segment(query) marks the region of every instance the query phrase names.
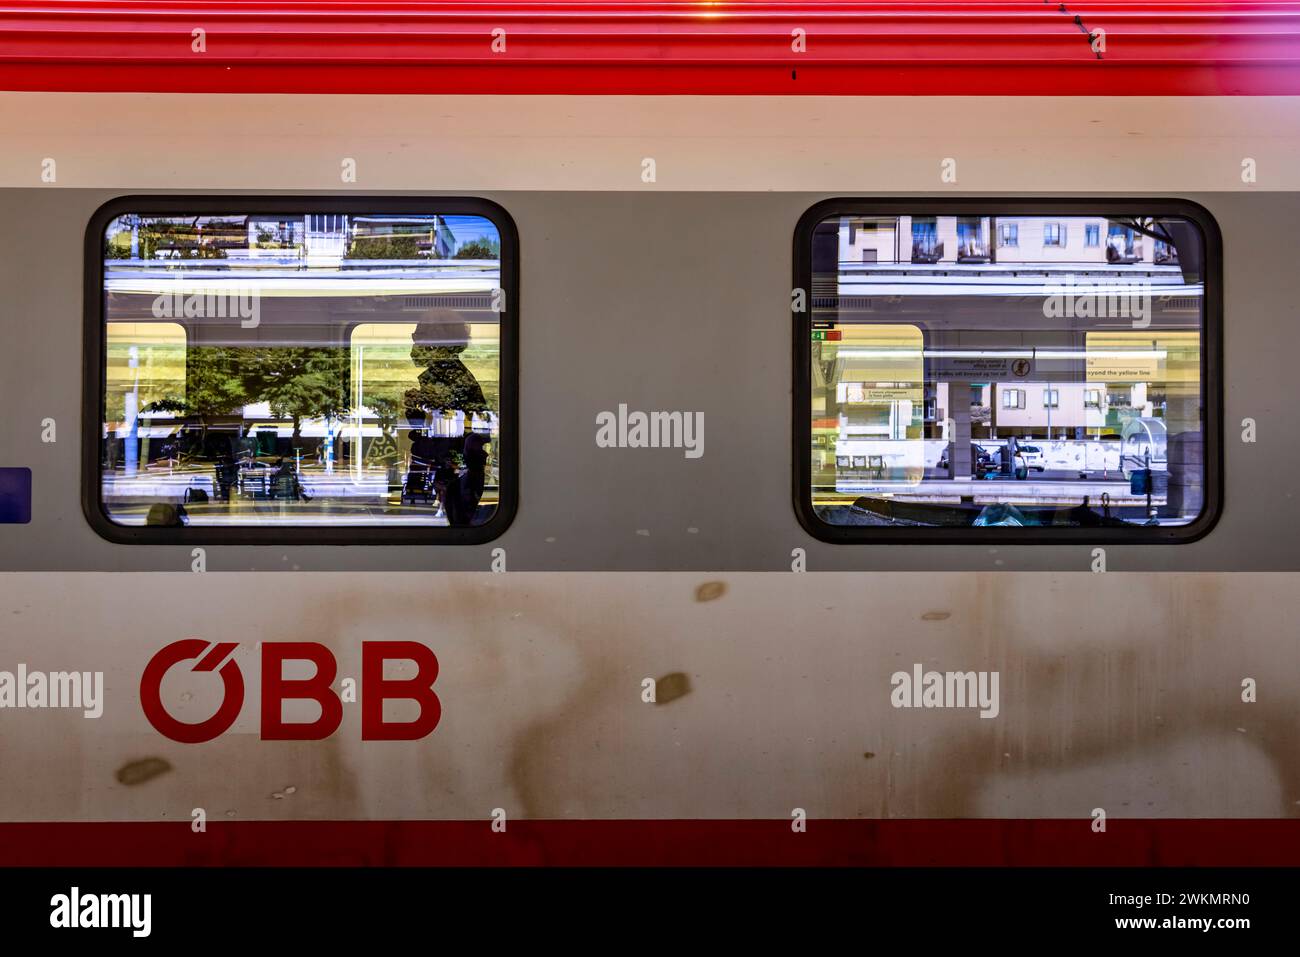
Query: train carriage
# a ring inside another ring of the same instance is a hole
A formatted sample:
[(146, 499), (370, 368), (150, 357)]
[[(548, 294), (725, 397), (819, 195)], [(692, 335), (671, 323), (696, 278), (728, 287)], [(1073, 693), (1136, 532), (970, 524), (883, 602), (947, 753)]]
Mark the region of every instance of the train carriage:
[(1300, 134), (1300, 5), (1278, 2), (621, 3), (14, 2), (0, 5), (0, 335), (0, 836), (0, 864), (1294, 864), (1300, 857), (1300, 663), (1293, 629), (1300, 562), (1300, 417), (1292, 411)]

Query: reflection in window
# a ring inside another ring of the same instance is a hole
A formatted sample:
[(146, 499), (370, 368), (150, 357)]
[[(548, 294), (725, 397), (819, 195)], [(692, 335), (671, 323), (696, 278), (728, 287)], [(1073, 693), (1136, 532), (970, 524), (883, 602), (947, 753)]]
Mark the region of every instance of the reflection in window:
[(101, 459), (103, 508), (116, 524), (168, 526), (476, 526), (488, 521), (498, 505), (500, 380), (499, 315), (492, 304), (500, 284), (500, 235), (491, 221), (478, 216), (315, 214), (296, 215), (121, 216), (111, 222), (104, 236), (106, 360)]
[(943, 245), (939, 242), (938, 227), (938, 220), (934, 217), (915, 217), (912, 221), (912, 254), (911, 261), (915, 263), (935, 263), (943, 256)]
[(981, 217), (958, 217), (956, 227), (958, 246), (958, 262), (967, 263), (985, 262), (989, 257), (987, 243), (987, 220)]
[(830, 465), (850, 483), (878, 478), (911, 485), (923, 480), (924, 464), (918, 442), (923, 433), (923, 398), (920, 330), (913, 326), (876, 325), (842, 329), (835, 339), (824, 344), (818, 375), (822, 382), (834, 383), (833, 393), (829, 388), (814, 403), (813, 442), (834, 453), (836, 459)]
[(1138, 240), (1136, 231), (1125, 225), (1112, 223), (1108, 228), (1107, 261), (1112, 262), (1130, 263), (1140, 260), (1142, 256), (1141, 244)]
[[(898, 526), (1179, 526), (1196, 521), (1204, 506), (1202, 345), (1205, 319), (1204, 242), (1198, 227), (1185, 219), (1004, 216), (857, 216), (851, 237), (846, 216), (823, 220), (813, 235), (813, 288), (836, 292), (815, 297), (811, 349), (812, 503), (815, 514), (828, 524)], [(872, 237), (870, 261), (861, 256), (864, 235)], [(897, 236), (911, 237), (910, 251), (894, 242)]]

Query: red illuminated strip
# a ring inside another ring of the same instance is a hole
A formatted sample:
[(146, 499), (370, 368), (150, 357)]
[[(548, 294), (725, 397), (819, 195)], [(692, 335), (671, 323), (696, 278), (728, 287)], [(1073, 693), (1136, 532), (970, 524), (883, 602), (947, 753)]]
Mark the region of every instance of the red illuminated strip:
[[(0, 3), (0, 88), (17, 90), (124, 90), (189, 92), (540, 93), (1167, 95), (1300, 93), (1300, 3), (1079, 2), (817, 3), (292, 3), (228, 3), (48, 0)], [(192, 29), (205, 30), (206, 53), (192, 52)], [(792, 51), (792, 30), (806, 30), (806, 53)], [(492, 52), (492, 30), (505, 29), (506, 52)], [(1089, 39), (1104, 29), (1106, 51), (1098, 58)]]
[(0, 866), (475, 866), (479, 865), (660, 866), (728, 865), (753, 866), (1292, 866), (1300, 864), (1300, 819), (1109, 820), (1105, 833), (1093, 833), (1090, 820), (808, 820), (806, 833), (792, 833), (789, 820), (665, 821), (510, 821), (505, 833), (492, 833), (490, 822), (375, 821), (210, 822), (206, 833), (192, 833), (189, 823), (0, 823)]

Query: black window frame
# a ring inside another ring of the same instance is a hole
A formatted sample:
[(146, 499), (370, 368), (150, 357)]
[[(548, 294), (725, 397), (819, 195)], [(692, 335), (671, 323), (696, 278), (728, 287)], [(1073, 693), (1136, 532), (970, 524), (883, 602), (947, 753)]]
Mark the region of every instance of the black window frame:
[[(519, 241), (516, 223), (504, 207), (486, 198), (460, 196), (340, 195), (277, 196), (237, 194), (122, 195), (100, 206), (90, 218), (85, 235), (81, 490), (83, 513), (98, 536), (119, 545), (480, 545), (499, 538), (513, 522), (518, 508), (519, 470)], [(299, 525), (154, 527), (121, 525), (112, 521), (103, 506), (100, 468), (102, 411), (106, 389), (107, 325), (105, 311), (103, 243), (108, 224), (123, 214), (160, 215), (217, 215), (234, 213), (258, 216), (369, 213), (477, 215), (494, 223), (500, 238), (500, 284), (506, 298), (499, 318), (500, 367), (498, 460), (500, 471), (497, 508), (489, 520), (476, 527), (425, 526), (415, 527)]]
[[(847, 197), (822, 200), (805, 211), (796, 224), (793, 239), (793, 289), (805, 290), (807, 309), (792, 313), (792, 485), (794, 512), (801, 527), (816, 540), (834, 544), (880, 545), (885, 544), (986, 545), (995, 544), (1067, 545), (1071, 544), (1116, 545), (1189, 544), (1207, 536), (1220, 519), (1224, 503), (1223, 272), (1222, 235), (1214, 216), (1202, 205), (1182, 198), (1106, 199), (999, 197), (958, 199), (926, 197)], [(1014, 527), (949, 528), (834, 525), (818, 517), (812, 503), (811, 338), (815, 306), (813, 299), (813, 234), (821, 223), (834, 217), (875, 215), (949, 216), (964, 215), (1044, 217), (1099, 216), (1109, 218), (1160, 216), (1183, 218), (1199, 227), (1203, 241), (1205, 290), (1201, 358), (1202, 401), (1204, 412), (1203, 457), (1203, 506), (1200, 515), (1189, 524), (1152, 527), (1137, 525), (1122, 528)]]

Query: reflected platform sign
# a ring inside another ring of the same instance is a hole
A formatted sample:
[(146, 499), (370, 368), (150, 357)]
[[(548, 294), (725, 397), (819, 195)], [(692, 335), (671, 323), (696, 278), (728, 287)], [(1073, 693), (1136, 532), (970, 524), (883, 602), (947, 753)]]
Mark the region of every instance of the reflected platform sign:
[[(1089, 332), (1086, 338), (1086, 373), (1088, 381), (1125, 383), (1165, 381), (1168, 373), (1167, 362), (1170, 342), (1187, 342), (1185, 336), (1164, 334), (1156, 335), (1140, 332), (1106, 332)], [(1192, 356), (1198, 356), (1197, 350), (1193, 347)]]
[(1012, 365), (1015, 360), (1011, 357), (970, 355), (966, 356), (941, 355), (932, 360), (932, 377), (941, 381), (991, 381), (1004, 380), (1013, 378)]
[(1129, 356), (1103, 353), (1099, 355), (1088, 355), (1086, 362), (1086, 373), (1088, 381), (1127, 382), (1153, 382), (1163, 378), (1160, 371), (1158, 358), (1150, 354)]
[(923, 391), (919, 386), (878, 386), (867, 383), (839, 383), (837, 399), (844, 404), (866, 404), (887, 403), (903, 401), (918, 401)]
[(1029, 357), (1005, 356), (956, 356), (940, 355), (930, 360), (930, 375), (936, 381), (958, 381), (1012, 383), (1021, 380), (1056, 382), (1155, 382), (1164, 379), (1163, 352), (1150, 347), (1135, 349), (1127, 345), (1118, 348), (1107, 344), (1095, 344), (1090, 340), (1086, 351), (1068, 354), (1063, 350), (1042, 350)]

